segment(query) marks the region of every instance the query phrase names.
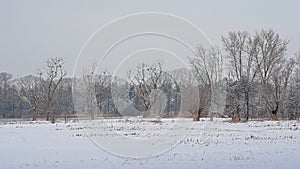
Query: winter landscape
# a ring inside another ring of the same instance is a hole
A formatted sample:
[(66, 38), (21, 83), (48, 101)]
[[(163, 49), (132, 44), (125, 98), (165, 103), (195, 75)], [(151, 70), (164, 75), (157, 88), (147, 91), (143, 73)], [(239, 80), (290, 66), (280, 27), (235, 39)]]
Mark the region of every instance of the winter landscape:
[[(100, 148), (90, 140), (94, 137), (85, 132), (84, 125), (77, 121), (73, 121), (66, 124), (63, 122), (59, 122), (52, 124), (42, 121), (31, 122), (29, 121), (1, 122), (0, 129), (1, 136), (6, 136), (0, 138), (1, 156), (1, 168), (6, 169), (25, 168), (46, 168), (76, 169), (85, 168), (122, 168), (135, 169), (144, 168), (148, 169), (163, 168), (167, 169), (178, 168), (272, 168), (284, 168), (295, 169), (299, 168), (300, 138), (300, 130), (299, 121), (252, 121), (245, 123), (229, 123), (230, 119), (215, 119), (216, 124), (212, 125), (213, 130), (202, 129), (206, 123), (213, 123), (207, 119), (201, 119), (200, 122), (195, 122), (191, 127), (184, 130), (190, 130), (178, 144), (168, 151), (160, 155), (147, 158), (133, 158), (117, 156)], [(134, 139), (141, 139), (146, 135), (152, 135), (156, 133), (162, 133), (159, 139), (171, 138), (164, 131), (173, 121), (166, 119), (159, 124), (148, 121), (137, 123), (135, 124), (136, 128), (120, 130), (118, 134), (123, 139), (129, 139), (129, 137), (134, 137)], [(145, 126), (152, 126), (160, 128), (159, 132), (148, 130), (146, 132), (141, 129)], [(123, 122), (116, 119), (113, 125), (118, 126), (124, 126)], [(122, 139), (115, 146), (122, 146)], [(145, 146), (144, 149), (152, 148), (150, 146)], [(105, 137), (113, 137), (112, 133)], [(130, 148), (135, 151), (135, 145)], [(86, 121), (86, 123), (91, 123), (91, 121)], [(105, 128), (109, 129), (110, 125)]]
[(160, 1), (92, 1), (86, 2), (74, 0), (47, 1), (29, 0), (25, 1), (11, 0), (1, 0), (0, 5), (0, 169), (171, 169), (300, 169), (300, 61), (299, 2), (292, 0), (281, 1), (277, 0), (253, 1), (228, 0), (192, 1), (187, 2), (170, 0)]

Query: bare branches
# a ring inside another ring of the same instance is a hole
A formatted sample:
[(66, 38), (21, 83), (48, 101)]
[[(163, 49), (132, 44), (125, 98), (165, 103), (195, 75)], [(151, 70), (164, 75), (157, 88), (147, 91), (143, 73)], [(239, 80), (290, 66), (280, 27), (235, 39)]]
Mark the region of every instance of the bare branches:
[(237, 88), (238, 86), (238, 89), (236, 95), (237, 100), (236, 109), (232, 115), (232, 117), (234, 117), (237, 119), (231, 119), (234, 121), (239, 121), (240, 119), (240, 113), (241, 107), (240, 102), (241, 100), (242, 90), (240, 89), (242, 81), (246, 81), (248, 83), (249, 78), (251, 70), (252, 62), (252, 55), (256, 55), (256, 50), (255, 46), (252, 45), (252, 41), (250, 37), (249, 38), (249, 33), (244, 31), (244, 32), (239, 31), (237, 32), (230, 32), (228, 33), (228, 37), (222, 37), (222, 41), (230, 63), (230, 66), (234, 75), (235, 79), (238, 83)]
[(33, 116), (32, 120), (35, 121), (37, 117), (37, 113), (40, 99), (41, 99), (42, 95), (41, 90), (41, 82), (39, 77), (31, 75), (29, 75), (18, 79), (17, 83), (19, 88), (18, 91), (19, 97), (24, 101), (29, 104), (33, 112)]
[(155, 94), (155, 96), (149, 95), (154, 91), (157, 89), (161, 88), (162, 84), (162, 76), (164, 71), (163, 71), (161, 63), (158, 62), (151, 65), (147, 65), (144, 63), (138, 66), (136, 70), (132, 70), (128, 72), (128, 77), (131, 83), (132, 87), (132, 91), (138, 99), (142, 104), (143, 106), (142, 110), (145, 111), (149, 110), (153, 103), (153, 102), (159, 93)]
[[(239, 101), (242, 94), (244, 94), (247, 109), (246, 112), (246, 118), (248, 121), (249, 113), (250, 100), (251, 87), (255, 79), (258, 78), (261, 80), (262, 87), (261, 94), (261, 98), (265, 98), (266, 104), (267, 106), (270, 100), (266, 101), (266, 99), (270, 99), (266, 95), (267, 88), (269, 81), (276, 69), (282, 70), (277, 65), (281, 63), (288, 45), (289, 41), (281, 39), (278, 33), (277, 33), (272, 30), (260, 30), (262, 31), (256, 32), (254, 36), (250, 36), (249, 32), (229, 32), (227, 37), (222, 37), (223, 45), (228, 55), (229, 60), (231, 69), (234, 74), (235, 80), (241, 85), (236, 85), (242, 88), (238, 91), (243, 92), (243, 93), (237, 93), (237, 98)], [(273, 82), (281, 84), (278, 80), (273, 78)], [(279, 88), (274, 91), (280, 92)], [(275, 97), (279, 96), (276, 93), (274, 96)], [(237, 106), (241, 106), (238, 103)]]
[(96, 101), (95, 88), (95, 74), (96, 66), (97, 65), (93, 64), (90, 69), (88, 68), (85, 70), (83, 70), (83, 74), (82, 76), (84, 89), (85, 93), (84, 94), (87, 107), (88, 110), (87, 110), (90, 115), (91, 115), (91, 119), (94, 119), (95, 113), (95, 111), (97, 107)]
[(57, 89), (58, 86), (63, 79), (66, 75), (66, 73), (63, 66), (64, 64), (63, 59), (57, 57), (55, 58), (48, 59), (44, 62), (46, 62), (47, 82), (47, 115), (46, 120), (48, 121), (51, 114), (52, 118), (52, 119), (54, 123), (54, 117), (51, 112), (51, 107), (52, 101), (54, 94)]
[(208, 50), (203, 47), (201, 45), (196, 48), (198, 52), (195, 58), (190, 58), (190, 63), (192, 67), (194, 75), (199, 84), (203, 84), (209, 86), (210, 86), (217, 83), (222, 77), (223, 63), (223, 59), (222, 55), (220, 51), (217, 47), (212, 47)]
[(96, 94), (96, 98), (98, 109), (104, 113), (102, 114), (109, 114), (109, 113), (117, 115), (118, 114), (116, 109), (115, 104), (112, 100), (112, 93), (111, 89), (112, 81), (112, 75), (109, 73), (105, 71), (104, 72), (94, 75), (94, 82), (95, 86), (94, 87), (94, 91)]
[(243, 62), (243, 58), (245, 54), (245, 50), (247, 39), (248, 41), (249, 33), (247, 32), (243, 32), (239, 31), (237, 32), (230, 32), (228, 33), (228, 37), (223, 37), (222, 35), (222, 40), (225, 51), (229, 54), (227, 55), (229, 59), (229, 60), (234, 71), (235, 77), (238, 81), (239, 80), (242, 78), (243, 72), (243, 67), (244, 69)]
[[(196, 105), (198, 106), (197, 111), (193, 111), (194, 116), (194, 120), (198, 121), (200, 116), (200, 112), (207, 111), (211, 107), (212, 95), (218, 95), (219, 93), (212, 89), (218, 89), (219, 82), (222, 80), (223, 68), (223, 57), (218, 47), (212, 47), (208, 49), (206, 49), (202, 46), (201, 45), (197, 47), (197, 54), (194, 58), (190, 58), (190, 62), (194, 76), (197, 81), (198, 84), (196, 86), (198, 89), (197, 95), (198, 95), (197, 103)], [(195, 105), (191, 106), (194, 107)]]
[(271, 83), (273, 90), (272, 94), (270, 95), (265, 94), (265, 98), (267, 103), (268, 103), (269, 109), (271, 109), (272, 114), (270, 115), (275, 119), (277, 119), (277, 112), (279, 111), (283, 112), (282, 108), (283, 100), (286, 95), (288, 83), (291, 76), (295, 67), (295, 62), (292, 58), (288, 61), (284, 60), (274, 66), (274, 69), (270, 79), (271, 79)]
[(261, 32), (257, 32), (253, 38), (257, 39), (260, 52), (260, 55), (255, 55), (255, 57), (256, 65), (260, 74), (263, 83), (267, 83), (266, 82), (271, 76), (272, 71), (275, 65), (281, 61), (282, 60), (287, 49), (287, 46), (289, 42), (288, 40), (284, 40), (280, 38), (279, 34), (275, 32), (272, 30), (262, 30)]

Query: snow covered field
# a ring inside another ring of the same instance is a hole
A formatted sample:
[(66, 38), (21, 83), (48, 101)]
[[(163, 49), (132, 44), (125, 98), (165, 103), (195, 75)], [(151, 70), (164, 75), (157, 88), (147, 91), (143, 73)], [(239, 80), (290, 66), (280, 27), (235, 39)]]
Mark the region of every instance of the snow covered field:
[(33, 122), (0, 122), (0, 169), (36, 168), (87, 169), (107, 169), (111, 168), (150, 169), (160, 168), (165, 169), (188, 168), (192, 169), (197, 168), (253, 168), (257, 169), (276, 168), (280, 169), (285, 168), (300, 168), (299, 158), (300, 154), (300, 126), (298, 121), (253, 121), (246, 123), (229, 123), (227, 119), (214, 119), (213, 123), (207, 119), (203, 119), (199, 122), (191, 122), (191, 119), (166, 119), (158, 120), (133, 118), (131, 119), (107, 119), (71, 121), (66, 124), (62, 122), (51, 124), (43, 121)]

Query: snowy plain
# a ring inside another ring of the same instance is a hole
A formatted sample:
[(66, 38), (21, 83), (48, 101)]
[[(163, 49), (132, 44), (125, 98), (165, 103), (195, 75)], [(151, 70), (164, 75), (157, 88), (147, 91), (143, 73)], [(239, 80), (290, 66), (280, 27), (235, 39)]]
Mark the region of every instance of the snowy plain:
[(161, 169), (203, 169), (207, 168), (230, 169), (234, 168), (257, 169), (280, 169), (284, 168), (291, 169), (300, 169), (299, 159), (300, 155), (300, 121), (250, 121), (246, 123), (230, 123), (228, 119), (216, 119), (212, 122), (207, 119), (203, 119), (199, 122), (191, 122), (191, 119), (161, 119), (161, 120), (128, 118), (119, 119), (76, 120), (72, 120), (65, 124), (62, 120), (54, 124), (43, 121), (32, 122), (28, 121), (0, 121), (0, 169), (50, 169), (54, 168), (65, 169), (109, 169), (113, 168), (120, 169)]

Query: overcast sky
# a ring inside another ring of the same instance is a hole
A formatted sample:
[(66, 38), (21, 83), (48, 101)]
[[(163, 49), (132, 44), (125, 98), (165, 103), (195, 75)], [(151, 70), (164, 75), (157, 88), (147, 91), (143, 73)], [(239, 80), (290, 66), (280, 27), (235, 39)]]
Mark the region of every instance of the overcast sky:
[(107, 1), (81, 1), (71, 0), (67, 1), (59, 0), (55, 1), (31, 0), (0, 0), (0, 71), (7, 71), (17, 76), (35, 73), (37, 69), (44, 66), (44, 61), (46, 58), (58, 56), (65, 59), (67, 71), (72, 73), (74, 67), (75, 61), (80, 49), (88, 38), (99, 28), (110, 21), (129, 14), (140, 12), (162, 12), (180, 16), (188, 20), (200, 28), (211, 40), (215, 45), (220, 45), (220, 36), (225, 35), (230, 30), (247, 30), (252, 31), (264, 28), (272, 28), (278, 32), (283, 37), (291, 40), (288, 55), (291, 55), (300, 49), (300, 9), (299, 11), (300, 2), (296, 0), (249, 0), (245, 1), (239, 0), (214, 0), (200, 1), (150, 0), (144, 1), (140, 0), (132, 1), (115, 1), (111, 0)]

